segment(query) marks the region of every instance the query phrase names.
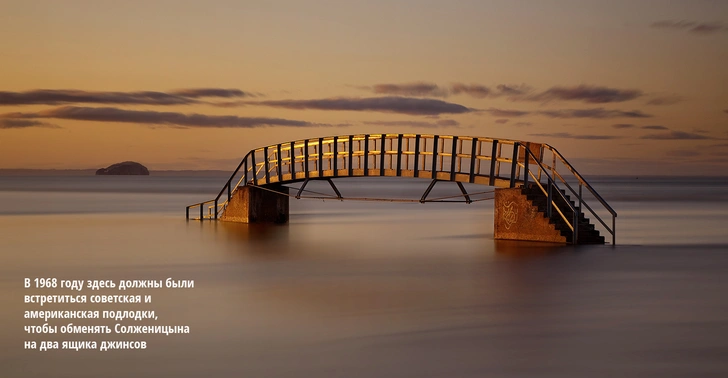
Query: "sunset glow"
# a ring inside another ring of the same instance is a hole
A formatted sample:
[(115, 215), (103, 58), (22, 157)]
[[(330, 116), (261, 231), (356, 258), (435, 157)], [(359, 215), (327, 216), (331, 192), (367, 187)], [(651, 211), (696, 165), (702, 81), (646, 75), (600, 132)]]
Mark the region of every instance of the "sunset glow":
[(21, 1), (0, 5), (0, 33), (2, 42), (0, 78), (0, 168), (86, 169), (128, 160), (143, 162), (151, 170), (202, 169), (231, 170), (251, 148), (290, 140), (353, 133), (435, 133), (520, 139), (553, 144), (588, 174), (724, 174), (728, 152), (728, 3), (716, 1), (536, 1), (346, 1), (190, 2), (168, 1)]

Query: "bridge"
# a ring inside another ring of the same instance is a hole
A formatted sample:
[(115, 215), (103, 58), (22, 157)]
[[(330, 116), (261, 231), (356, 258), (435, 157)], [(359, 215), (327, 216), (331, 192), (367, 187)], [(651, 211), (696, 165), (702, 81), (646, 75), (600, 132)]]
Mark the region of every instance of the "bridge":
[[(454, 182), (460, 190), (459, 202), (472, 203), (476, 194), (467, 192), (464, 183), (495, 187), (495, 239), (532, 240), (576, 244), (604, 244), (606, 235), (611, 236), (611, 244), (616, 244), (616, 212), (568, 161), (560, 152), (550, 145), (525, 141), (467, 136), (411, 134), (356, 134), (291, 141), (257, 148), (248, 152), (214, 199), (186, 206), (186, 219), (287, 223), (289, 198), (330, 198), (342, 200), (385, 200), (381, 199), (344, 197), (333, 180), (345, 177), (404, 177), (429, 180), (429, 185), (418, 201), (423, 203), (446, 200), (429, 198), (430, 193), (437, 182)], [(306, 185), (313, 180), (327, 180), (334, 194), (330, 196), (307, 196)], [(295, 183), (300, 184), (298, 188), (287, 186)]]

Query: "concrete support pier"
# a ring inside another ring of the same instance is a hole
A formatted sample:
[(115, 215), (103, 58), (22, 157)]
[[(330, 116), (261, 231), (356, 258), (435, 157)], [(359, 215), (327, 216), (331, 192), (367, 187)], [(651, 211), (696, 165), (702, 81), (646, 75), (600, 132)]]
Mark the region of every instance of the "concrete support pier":
[(522, 192), (522, 188), (495, 188), (494, 209), (494, 238), (497, 239), (562, 243), (567, 243), (566, 239), (549, 220)]
[(289, 219), (289, 197), (275, 192), (288, 193), (289, 188), (281, 185), (270, 185), (265, 189), (253, 186), (239, 186), (231, 198), (220, 219), (223, 221), (245, 223), (287, 223)]

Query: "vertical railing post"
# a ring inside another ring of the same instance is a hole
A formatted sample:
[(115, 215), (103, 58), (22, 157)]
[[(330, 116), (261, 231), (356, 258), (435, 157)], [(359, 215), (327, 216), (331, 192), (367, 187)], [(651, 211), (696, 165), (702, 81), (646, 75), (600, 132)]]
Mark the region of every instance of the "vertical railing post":
[(190, 206), (186, 207), (186, 220), (189, 220), (189, 211), (190, 207), (188, 207)]
[(269, 170), (270, 169), (269, 164), (269, 156), (268, 147), (264, 147), (264, 167), (263, 167), (265, 171), (264, 174), (265, 179), (265, 183), (268, 184), (270, 183), (270, 179)]
[(304, 141), (304, 148), (303, 146), (304, 152), (304, 167), (303, 165), (304, 171), (304, 175), (307, 180), (309, 177), (309, 148), (308, 144), (309, 140), (307, 139), (305, 140)]
[(214, 219), (217, 220), (218, 218), (218, 201), (219, 200), (215, 199), (214, 204), (214, 210), (213, 208), (214, 215)]
[(514, 188), (515, 187), (516, 177), (516, 171), (518, 154), (519, 142), (514, 142), (513, 147), (513, 152), (511, 169), (510, 184), (510, 188)]
[(548, 179), (548, 186), (547, 213), (547, 217), (550, 219), (552, 216), (552, 204), (553, 198), (552, 193), (554, 184), (550, 176)]
[[(247, 185), (248, 183), (248, 162), (247, 155), (244, 159), (244, 185)], [(254, 154), (254, 150), (253, 149), (252, 154)]]
[(470, 170), (469, 181), (470, 183), (474, 183), (475, 175), (475, 164), (477, 160), (476, 150), (478, 142), (478, 138), (473, 138), (471, 141), (470, 165)]
[(575, 210), (574, 212), (573, 221), (573, 230), (574, 228), (573, 237), (573, 243), (574, 245), (578, 244), (578, 228), (579, 230), (578, 223), (578, 214)]
[(578, 244), (578, 234), (579, 224), (581, 209), (581, 199), (582, 195), (581, 188), (581, 183), (580, 181), (579, 187), (579, 191), (578, 195), (579, 199), (579, 203), (578, 207), (574, 209), (574, 240), (573, 244)]
[(582, 207), (582, 184), (583, 183), (579, 182), (578, 195), (579, 198), (577, 199), (579, 200), (578, 205), (578, 210), (581, 215)]
[(348, 142), (348, 174), (350, 177), (353, 176), (353, 135), (349, 135)]
[(333, 163), (332, 167), (333, 171), (333, 175), (334, 177), (338, 177), (338, 136), (335, 136), (333, 140)]
[(397, 161), (396, 176), (399, 177), (401, 176), (402, 158), (402, 148), (403, 134), (398, 134), (397, 151)]
[(281, 144), (277, 144), (277, 165), (278, 181), (279, 183), (283, 181), (282, 174), (282, 148)]
[(455, 181), (456, 162), (457, 152), (457, 142), (458, 138), (457, 136), (453, 136), (452, 141), (451, 155), (450, 174), (450, 179), (451, 181)]
[(291, 176), (291, 180), (295, 180), (296, 179), (295, 170), (295, 142), (290, 142), (289, 158), (290, 162), (289, 165), (289, 169)]
[(323, 167), (324, 159), (323, 143), (323, 138), (319, 138), (318, 141), (318, 165), (317, 163), (318, 171), (318, 176), (319, 178), (323, 177), (323, 173), (324, 171)]
[[(380, 162), (380, 166), (379, 164), (380, 172), (380, 176), (385, 176), (385, 166), (386, 144), (386, 134), (381, 134), (381, 141)], [(392, 168), (390, 163), (390, 169)]]
[(368, 171), (369, 163), (368, 159), (369, 149), (369, 134), (365, 134), (364, 145), (364, 161), (363, 165), (365, 166), (363, 168), (364, 172), (364, 176), (368, 176), (369, 175)]
[(231, 183), (230, 179), (227, 183), (227, 195), (228, 203), (231, 199)]
[(255, 159), (256, 150), (253, 150), (251, 156), (252, 162), (252, 169), (253, 181), (254, 185), (258, 185), (257, 170), (257, 165)]
[(612, 244), (613, 246), (616, 245), (616, 218), (613, 214), (612, 216)]
[(200, 221), (204, 220), (204, 203), (201, 203), (199, 207), (200, 207)]
[(528, 186), (529, 175), (529, 171), (530, 149), (530, 142), (527, 142), (525, 146), (524, 155), (524, 160), (525, 158), (524, 165), (524, 187)]
[(491, 157), (490, 172), (489, 183), (490, 187), (495, 185), (496, 165), (498, 156), (497, 157), (498, 151), (498, 145), (499, 141), (497, 139), (492, 141), (492, 148)]
[(432, 162), (431, 173), (432, 171), (432, 177), (431, 177), (433, 180), (437, 178), (437, 153), (439, 137), (438, 135), (434, 135), (433, 140)]
[(420, 142), (421, 136), (422, 135), (418, 134), (415, 137), (415, 141), (414, 162), (414, 176), (415, 178), (419, 177), (419, 156)]

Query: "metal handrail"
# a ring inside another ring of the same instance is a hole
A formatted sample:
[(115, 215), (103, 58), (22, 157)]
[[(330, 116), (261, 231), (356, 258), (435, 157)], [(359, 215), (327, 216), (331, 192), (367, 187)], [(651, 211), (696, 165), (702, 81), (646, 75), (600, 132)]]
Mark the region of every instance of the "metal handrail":
[[(596, 191), (586, 180), (568, 161), (556, 148), (547, 144), (543, 146), (547, 148), (553, 153), (554, 161), (557, 156), (562, 163), (572, 174), (579, 181), (579, 192), (577, 193), (568, 182), (564, 179), (562, 175), (556, 171), (555, 162), (553, 165), (552, 169), (569, 190), (579, 199), (580, 206), (579, 207), (580, 211), (583, 204), (589, 211), (612, 236), (612, 245), (616, 245), (616, 221), (617, 213)], [(612, 216), (612, 224), (611, 228), (607, 225), (600, 215), (587, 203), (583, 200), (583, 196), (581, 192), (581, 187), (585, 187)]]
[[(578, 233), (579, 213), (576, 208), (572, 205), (570, 201), (561, 191), (559, 187), (546, 170), (542, 164), (539, 158), (534, 155), (530, 148), (530, 143), (526, 143), (525, 148), (526, 155), (524, 165), (524, 186), (528, 186), (528, 175), (530, 174), (536, 184), (547, 197), (547, 215), (549, 219), (552, 216), (551, 209), (555, 207), (557, 211), (572, 231), (572, 243), (577, 245), (578, 239)], [(554, 201), (552, 193), (552, 187), (556, 187), (558, 195), (562, 198), (574, 215), (573, 224), (565, 215)], [(532, 157), (539, 167), (538, 177), (529, 170), (529, 160)], [(547, 179), (548, 190), (544, 189), (539, 178), (542, 173), (546, 175)]]
[(544, 146), (548, 147), (557, 156), (579, 181), (581, 184), (589, 190), (591, 194), (595, 196), (599, 201), (612, 215), (616, 217), (617, 213), (594, 189), (583, 177), (568, 161), (557, 149), (549, 145), (545, 144)]

